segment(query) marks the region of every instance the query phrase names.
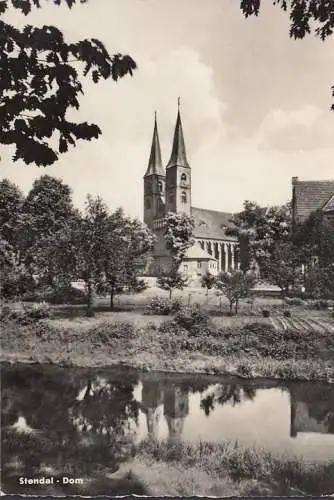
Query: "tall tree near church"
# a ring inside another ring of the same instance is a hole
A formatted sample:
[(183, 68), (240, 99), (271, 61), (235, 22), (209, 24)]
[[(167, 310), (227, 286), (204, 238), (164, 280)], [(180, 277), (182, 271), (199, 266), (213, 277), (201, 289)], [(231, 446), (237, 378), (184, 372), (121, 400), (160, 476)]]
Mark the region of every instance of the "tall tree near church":
[[(273, 5), (283, 10), (288, 14), (290, 21), (290, 26), (289, 37), (296, 39), (302, 39), (309, 35), (315, 35), (324, 41), (329, 37), (333, 36), (334, 30), (334, 11), (333, 0), (272, 0)], [(240, 0), (240, 7), (246, 18), (253, 15), (257, 16), (261, 13), (261, 0)], [(332, 86), (332, 94), (334, 97), (334, 86)], [(334, 103), (331, 108), (334, 112)], [(262, 3), (267, 3), (267, 1)]]
[[(85, 122), (78, 122), (69, 118), (69, 111), (80, 107), (79, 96), (84, 94), (83, 81), (88, 77), (96, 84), (101, 79), (111, 79), (115, 81), (133, 72), (137, 65), (130, 56), (117, 53), (111, 55), (101, 41), (95, 38), (81, 40), (74, 43), (67, 43), (62, 32), (56, 27), (51, 25), (40, 28), (28, 25), (22, 29), (18, 29), (1, 19), (0, 24), (0, 109), (0, 142), (15, 149), (13, 161), (22, 160), (27, 164), (33, 163), (39, 166), (45, 166), (53, 164), (59, 156), (80, 140), (89, 140), (100, 137), (101, 131), (98, 125)], [(0, 5), (0, 13), (1, 17), (8, 9), (16, 9), (27, 15), (35, 8), (40, 8), (42, 4), (41, 0), (1, 0)], [(54, 0), (55, 5), (65, 4), (70, 8), (80, 0)]]
[(84, 212), (80, 218), (74, 231), (76, 246), (75, 250), (76, 254), (76, 266), (79, 278), (85, 282), (87, 293), (87, 315), (90, 316), (94, 315), (93, 304), (93, 295), (95, 287), (101, 282), (104, 270), (105, 242), (108, 235), (108, 221), (109, 215), (107, 206), (100, 197), (94, 198), (88, 195), (87, 198)]
[(255, 261), (264, 275), (266, 274), (266, 270), (275, 245), (278, 242), (284, 243), (289, 241), (291, 236), (291, 227), (292, 221), (290, 204), (280, 206), (262, 207), (255, 202), (245, 201), (243, 211), (233, 216), (231, 220), (231, 224), (227, 232), (238, 237), (241, 248), (241, 268), (245, 271), (251, 267), (252, 261)]
[(178, 267), (182, 261), (187, 250), (189, 248), (194, 244), (193, 232), (195, 225), (194, 219), (190, 216), (183, 213), (168, 213), (165, 218), (164, 235), (167, 250), (168, 250), (172, 258), (174, 264)]
[(114, 296), (125, 288), (135, 291), (138, 287), (138, 265), (140, 260), (153, 248), (155, 240), (154, 236), (145, 224), (142, 224), (139, 220), (126, 217), (121, 209), (117, 210), (108, 217), (106, 233), (103, 243), (104, 251), (104, 255), (102, 259), (103, 271), (101, 275), (101, 279), (98, 285), (98, 290), (103, 293), (108, 293), (110, 298), (110, 308), (114, 309)]

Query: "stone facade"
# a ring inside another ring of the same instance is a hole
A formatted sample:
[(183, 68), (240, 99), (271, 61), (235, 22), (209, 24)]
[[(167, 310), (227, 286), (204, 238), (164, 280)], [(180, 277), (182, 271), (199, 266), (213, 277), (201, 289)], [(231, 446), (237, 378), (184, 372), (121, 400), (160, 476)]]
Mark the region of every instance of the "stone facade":
[(170, 266), (171, 260), (164, 243), (164, 216), (168, 213), (184, 213), (193, 217), (195, 221), (194, 236), (195, 244), (187, 253), (181, 265), (180, 271), (189, 277), (195, 279), (209, 272), (215, 275), (220, 272), (239, 268), (239, 251), (237, 239), (226, 234), (226, 229), (233, 214), (229, 213), (197, 208), (192, 206), (191, 185), (191, 168), (187, 158), (181, 119), (180, 110), (178, 111), (170, 159), (165, 170), (162, 164), (157, 122), (155, 117), (153, 137), (148, 167), (144, 176), (144, 221), (157, 237), (157, 242), (152, 256), (151, 271), (158, 268), (166, 269)]

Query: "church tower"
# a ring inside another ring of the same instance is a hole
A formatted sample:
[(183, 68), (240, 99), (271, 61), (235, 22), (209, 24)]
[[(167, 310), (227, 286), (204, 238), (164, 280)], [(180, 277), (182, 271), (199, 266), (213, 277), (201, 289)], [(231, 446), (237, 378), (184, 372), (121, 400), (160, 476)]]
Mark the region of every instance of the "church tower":
[(154, 219), (164, 216), (165, 210), (165, 173), (162, 166), (160, 145), (158, 133), (156, 114), (155, 113), (154, 129), (150, 155), (148, 166), (144, 178), (144, 221), (148, 226), (149, 228), (153, 228)]
[(191, 170), (187, 159), (180, 112), (180, 102), (178, 98), (178, 111), (176, 124), (174, 134), (172, 150), (171, 156), (166, 168), (166, 212), (183, 213), (191, 216)]

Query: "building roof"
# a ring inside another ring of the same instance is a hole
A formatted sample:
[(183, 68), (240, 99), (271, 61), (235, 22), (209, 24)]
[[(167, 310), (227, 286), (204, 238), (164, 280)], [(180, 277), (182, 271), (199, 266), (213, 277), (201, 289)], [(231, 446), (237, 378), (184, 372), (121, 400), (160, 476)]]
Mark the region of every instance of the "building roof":
[(196, 238), (211, 239), (215, 239), (231, 241), (235, 241), (237, 239), (233, 236), (226, 235), (226, 228), (230, 225), (230, 221), (233, 215), (234, 214), (223, 212), (203, 209), (192, 207), (191, 209), (191, 213), (195, 220), (195, 227), (192, 235)]
[(158, 132), (156, 116), (155, 114), (154, 128), (150, 156), (147, 170), (146, 171), (145, 176), (153, 175), (154, 174), (164, 176), (165, 174), (162, 164), (161, 156), (161, 152)]
[(192, 247), (188, 248), (183, 259), (184, 260), (188, 260), (186, 259), (193, 260), (211, 260), (215, 261), (216, 259), (205, 251), (201, 249), (198, 245), (194, 244)]
[(171, 156), (166, 168), (169, 168), (175, 166), (179, 166), (183, 167), (190, 168), (188, 161), (187, 161), (185, 145), (182, 126), (181, 118), (180, 114), (180, 110), (178, 110), (177, 119), (174, 134), (172, 150)]
[(334, 194), (333, 194), (323, 208), (323, 211), (327, 213), (328, 212), (334, 212)]
[(300, 221), (308, 218), (311, 213), (324, 207), (330, 200), (334, 194), (334, 180), (322, 181), (299, 181), (298, 178), (293, 178), (293, 195), (294, 215), (295, 219)]

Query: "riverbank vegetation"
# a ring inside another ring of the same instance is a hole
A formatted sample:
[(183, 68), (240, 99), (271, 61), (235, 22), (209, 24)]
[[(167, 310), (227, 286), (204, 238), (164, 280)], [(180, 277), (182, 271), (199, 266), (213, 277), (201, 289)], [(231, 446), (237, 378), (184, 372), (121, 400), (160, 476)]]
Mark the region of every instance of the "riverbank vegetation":
[[(302, 305), (289, 305), (278, 299), (257, 299), (243, 304), (238, 315), (230, 315), (228, 301), (216, 305), (216, 298), (212, 295), (213, 303), (208, 302), (203, 290), (202, 304), (190, 302), (180, 295), (170, 302), (167, 296), (146, 295), (146, 303), (122, 304), (113, 312), (108, 311), (108, 305), (96, 307), (96, 317), (87, 317), (83, 306), (19, 305), (4, 308), (2, 313), (3, 351), (2, 358), (6, 360), (84, 366), (128, 365), (138, 369), (225, 374), (233, 374), (248, 378), (259, 377), (269, 377), (292, 380), (320, 380), (330, 382), (334, 381), (334, 335), (331, 310), (312, 308)], [(262, 311), (269, 311), (268, 318)]]
[(165, 486), (165, 492), (160, 487), (159, 494), (163, 495), (172, 491), (174, 495), (186, 496), (199, 495), (229, 496), (270, 495), (295, 496), (332, 494), (334, 487), (334, 463), (314, 464), (297, 457), (293, 459), (273, 454), (264, 450), (256, 448), (244, 448), (235, 443), (228, 442), (224, 443), (202, 442), (195, 444), (178, 442), (147, 440), (139, 445), (134, 463), (129, 468), (133, 473), (140, 471), (142, 482), (149, 491), (153, 489), (153, 494), (157, 491), (155, 475), (158, 470), (164, 471), (159, 477), (165, 477), (165, 470), (169, 470), (173, 472), (167, 475), (169, 482)]

